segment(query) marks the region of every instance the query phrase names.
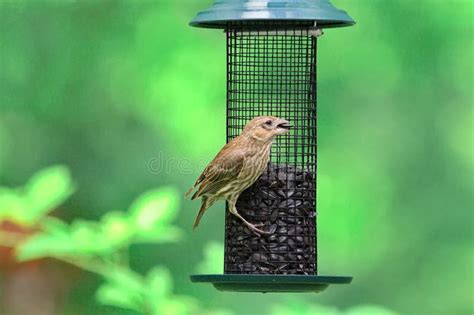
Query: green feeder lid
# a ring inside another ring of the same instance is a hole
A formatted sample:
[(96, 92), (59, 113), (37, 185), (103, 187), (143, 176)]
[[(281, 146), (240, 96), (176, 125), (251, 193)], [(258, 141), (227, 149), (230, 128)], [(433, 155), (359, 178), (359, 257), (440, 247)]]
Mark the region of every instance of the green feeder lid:
[(225, 28), (228, 22), (255, 21), (274, 21), (317, 22), (317, 26), (323, 28), (350, 26), (356, 23), (345, 11), (338, 9), (331, 4), (329, 0), (216, 0), (211, 7), (198, 13), (196, 17), (190, 22), (191, 26), (207, 28)]

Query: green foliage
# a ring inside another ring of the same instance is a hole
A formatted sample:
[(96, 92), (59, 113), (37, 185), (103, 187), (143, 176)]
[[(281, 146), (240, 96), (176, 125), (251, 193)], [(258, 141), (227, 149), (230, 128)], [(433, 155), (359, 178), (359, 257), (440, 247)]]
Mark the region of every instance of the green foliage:
[[(125, 212), (114, 211), (108, 212), (98, 221), (89, 221), (78, 219), (68, 224), (59, 219), (44, 215), (50, 210), (61, 204), (73, 192), (69, 172), (65, 167), (52, 167), (39, 172), (31, 179), (23, 190), (14, 190), (3, 187), (2, 194), (3, 209), (18, 209), (22, 211), (20, 218), (28, 218), (28, 220), (18, 220), (22, 223), (35, 224), (39, 231), (16, 247), (17, 260), (26, 261), (46, 257), (58, 259), (90, 272), (95, 273), (103, 278), (105, 282), (96, 290), (96, 298), (99, 303), (136, 311), (143, 314), (152, 315), (172, 314), (179, 315), (189, 315), (203, 312), (195, 299), (185, 296), (178, 296), (173, 293), (173, 281), (171, 273), (163, 267), (153, 267), (145, 277), (133, 271), (128, 265), (128, 252), (131, 245), (141, 243), (159, 243), (176, 241), (181, 237), (181, 231), (172, 225), (179, 208), (179, 199), (178, 192), (170, 186), (148, 191), (139, 196)], [(26, 191), (22, 195), (17, 192)]]
[(178, 202), (179, 198), (176, 190), (169, 187), (167, 188), (162, 188), (145, 193), (138, 198), (131, 206), (129, 210), (131, 223), (133, 227), (137, 241), (148, 242), (157, 242), (174, 241), (180, 237), (180, 231), (174, 227), (169, 225), (176, 216), (178, 208)]
[(54, 166), (42, 170), (31, 177), (27, 184), (23, 187), (15, 189), (0, 187), (0, 221), (5, 220), (10, 220), (28, 226), (34, 225), (46, 215), (64, 202), (74, 192), (74, 186), (68, 169), (63, 166)]
[(310, 304), (302, 300), (293, 300), (283, 305), (279, 305), (274, 307), (271, 315), (342, 315), (396, 315), (397, 313), (382, 307), (373, 305), (362, 305), (350, 308), (344, 311), (338, 310), (338, 307), (332, 307), (315, 304)]
[[(144, 278), (127, 268), (123, 261), (117, 259), (116, 254), (127, 250), (131, 244), (143, 242), (152, 242), (156, 243), (176, 241), (180, 234), (179, 229), (171, 225), (178, 209), (178, 196), (176, 191), (169, 187), (156, 189), (143, 194), (134, 201), (127, 212), (108, 212), (99, 222), (80, 220), (75, 220), (72, 224), (68, 225), (57, 219), (48, 218), (44, 220), (42, 232), (30, 238), (17, 248), (17, 258), (22, 261), (46, 257), (51, 257), (66, 261), (84, 269), (97, 273), (105, 278), (106, 282), (98, 290), (96, 295), (99, 303), (136, 310), (146, 314), (190, 314), (191, 302), (187, 299), (174, 297), (171, 290), (172, 286), (172, 280), (169, 271), (156, 267)], [(61, 182), (56, 181), (49, 184), (62, 186)], [(33, 187), (41, 187), (41, 183)]]
[(32, 237), (18, 248), (18, 259), (27, 260), (49, 256), (58, 257), (72, 255), (80, 257), (108, 256), (120, 251), (135, 243), (157, 243), (174, 241), (178, 240), (181, 234), (179, 229), (171, 225), (171, 220), (175, 217), (178, 210), (178, 195), (174, 189), (167, 187), (147, 192), (137, 198), (127, 212), (107, 212), (100, 221), (75, 220), (72, 224), (68, 225), (58, 220), (47, 220), (42, 232)]
[(57, 166), (42, 170), (33, 176), (25, 186), (26, 196), (29, 202), (29, 208), (27, 212), (31, 216), (30, 220), (36, 220), (40, 218), (63, 203), (74, 191), (69, 171), (65, 166)]
[[(59, 219), (46, 215), (48, 211), (60, 205), (72, 192), (72, 185), (68, 169), (64, 167), (53, 167), (38, 172), (28, 183), (25, 188), (16, 190), (2, 187), (2, 201), (3, 209), (19, 210), (20, 215), (14, 217), (16, 222), (36, 225), (40, 230), (16, 247), (18, 261), (27, 261), (47, 257), (55, 258), (97, 274), (106, 281), (96, 290), (96, 298), (99, 303), (131, 310), (150, 315), (173, 314), (179, 315), (206, 314), (231, 314), (227, 311), (211, 311), (200, 309), (199, 303), (193, 297), (173, 295), (173, 280), (170, 272), (162, 267), (155, 267), (144, 277), (130, 269), (128, 265), (128, 258), (120, 257), (124, 252), (127, 257), (129, 248), (132, 244), (143, 243), (159, 243), (175, 241), (181, 237), (181, 231), (171, 223), (176, 216), (179, 208), (179, 197), (177, 191), (169, 186), (148, 191), (139, 196), (125, 212), (114, 211), (108, 212), (98, 221), (89, 221), (78, 219), (69, 224)], [(202, 264), (208, 268), (217, 265), (217, 259), (222, 264), (223, 245), (212, 243), (206, 249), (207, 263)], [(6, 215), (1, 219), (13, 219)]]
[(166, 269), (160, 267), (156, 267), (148, 273), (146, 281), (149, 289), (146, 293), (146, 296), (150, 302), (154, 314), (195, 314), (198, 308), (197, 301), (189, 297), (173, 295), (173, 285), (171, 273)]
[[(116, 270), (110, 270), (110, 274), (105, 277), (106, 282), (100, 286), (96, 292), (96, 297), (99, 302), (106, 305), (110, 305), (139, 311), (145, 307), (144, 294), (147, 289), (144, 285), (144, 281), (141, 277), (127, 269), (118, 269)], [(167, 280), (165, 278), (163, 282)]]
[(173, 281), (170, 272), (166, 269), (162, 267), (156, 267), (151, 269), (146, 277), (142, 277), (130, 270), (122, 269), (110, 270), (109, 275), (105, 276), (106, 282), (100, 286), (96, 293), (97, 300), (104, 305), (108, 305), (135, 310), (141, 313), (157, 315), (164, 314), (175, 314), (180, 315), (195, 314), (198, 309), (198, 303), (194, 299), (184, 296), (180, 296), (173, 294)]

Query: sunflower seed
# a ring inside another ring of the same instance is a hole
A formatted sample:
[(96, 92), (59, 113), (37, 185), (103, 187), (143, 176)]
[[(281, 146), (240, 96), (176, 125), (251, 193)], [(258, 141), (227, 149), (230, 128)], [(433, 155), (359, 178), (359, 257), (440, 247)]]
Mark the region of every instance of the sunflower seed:
[(264, 223), (259, 228), (266, 230), (270, 233), (257, 236), (242, 224), (241, 220), (230, 214), (226, 218), (226, 238), (225, 273), (250, 274), (315, 274), (316, 270), (315, 257), (316, 253), (315, 216), (315, 183), (313, 174), (309, 171), (286, 165), (269, 164), (267, 169), (255, 183), (240, 195), (237, 204), (238, 211), (248, 221), (254, 223)]

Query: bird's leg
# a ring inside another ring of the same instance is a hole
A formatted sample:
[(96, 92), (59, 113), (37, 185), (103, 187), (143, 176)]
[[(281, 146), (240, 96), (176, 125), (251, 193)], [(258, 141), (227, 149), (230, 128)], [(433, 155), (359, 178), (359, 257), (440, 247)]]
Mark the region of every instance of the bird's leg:
[[(270, 234), (270, 233), (257, 228), (256, 225), (249, 222), (239, 214), (236, 207), (235, 202), (229, 202), (229, 211), (234, 215), (240, 219), (250, 230), (259, 236), (261, 235), (259, 234)], [(258, 224), (260, 226), (264, 224)]]

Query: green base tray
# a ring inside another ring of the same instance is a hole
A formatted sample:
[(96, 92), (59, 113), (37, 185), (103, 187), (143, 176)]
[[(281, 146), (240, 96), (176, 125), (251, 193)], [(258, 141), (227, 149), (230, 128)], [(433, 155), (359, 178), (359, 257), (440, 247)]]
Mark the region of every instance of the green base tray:
[(331, 284), (347, 284), (352, 281), (352, 277), (342, 276), (316, 276), (294, 275), (249, 275), (231, 274), (215, 275), (190, 275), (191, 282), (200, 283), (212, 283), (217, 290), (222, 291), (251, 292), (260, 292), (264, 293), (271, 292), (312, 292), (317, 293), (323, 291)]

